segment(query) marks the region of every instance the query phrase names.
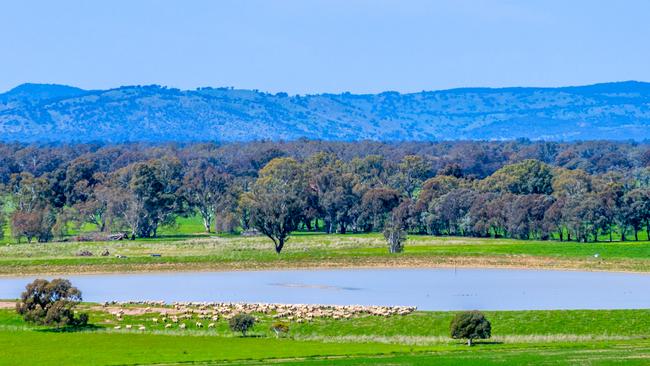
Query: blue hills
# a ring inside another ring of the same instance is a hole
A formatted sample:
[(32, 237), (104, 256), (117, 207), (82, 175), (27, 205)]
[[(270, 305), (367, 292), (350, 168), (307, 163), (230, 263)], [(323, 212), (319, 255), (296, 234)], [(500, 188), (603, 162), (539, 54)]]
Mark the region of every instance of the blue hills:
[(0, 141), (38, 142), (213, 141), (288, 140), (303, 138), (330, 140), (378, 140), (382, 141), (471, 139), (478, 140), (500, 140), (520, 138), (551, 140), (585, 140), (589, 139), (642, 140), (650, 138), (650, 83), (627, 81), (583, 86), (551, 88), (522, 87), (506, 88), (467, 88), (411, 93), (384, 92), (377, 94), (323, 94), (290, 96), (285, 93), (270, 94), (254, 90), (242, 90), (230, 88), (201, 88), (194, 90), (182, 90), (157, 86), (127, 86), (106, 90), (85, 90), (69, 86), (46, 84), (24, 84), (0, 95)]

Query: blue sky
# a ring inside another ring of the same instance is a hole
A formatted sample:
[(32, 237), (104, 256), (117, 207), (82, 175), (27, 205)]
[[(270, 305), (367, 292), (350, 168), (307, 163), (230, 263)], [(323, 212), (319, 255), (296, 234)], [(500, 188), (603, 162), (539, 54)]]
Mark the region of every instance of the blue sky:
[(159, 84), (188, 89), (203, 86), (230, 86), (275, 92), (306, 93), (350, 91), (360, 93), (394, 90), (405, 92), (472, 86), (560, 86), (624, 80), (650, 81), (650, 1), (639, 0), (599, 1), (568, 0), (472, 1), (345, 0), (185, 1), (112, 0), (98, 1), (0, 1), (0, 92), (24, 82), (61, 83), (87, 88), (106, 88), (135, 84)]

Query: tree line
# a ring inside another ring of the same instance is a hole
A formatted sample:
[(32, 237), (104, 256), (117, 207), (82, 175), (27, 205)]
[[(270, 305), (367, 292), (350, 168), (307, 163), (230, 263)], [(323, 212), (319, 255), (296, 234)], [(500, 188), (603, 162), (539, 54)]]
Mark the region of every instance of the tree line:
[(0, 144), (0, 180), (5, 214), (0, 215), (0, 224), (8, 223), (14, 239), (44, 242), (66, 236), (71, 228), (92, 223), (99, 233), (127, 232), (130, 237), (156, 237), (161, 226), (175, 225), (177, 217), (199, 215), (206, 231), (229, 231), (256, 230), (272, 239), (279, 253), (291, 232), (299, 229), (332, 233), (383, 231), (389, 241), (394, 237), (398, 244), (402, 230), (418, 234), (594, 241), (604, 238), (638, 239), (638, 232), (650, 230), (650, 147), (645, 143), (592, 141), (569, 143), (519, 141), (497, 142), (331, 142), (300, 140), (291, 142), (212, 143), (179, 145), (107, 144), (43, 145)]

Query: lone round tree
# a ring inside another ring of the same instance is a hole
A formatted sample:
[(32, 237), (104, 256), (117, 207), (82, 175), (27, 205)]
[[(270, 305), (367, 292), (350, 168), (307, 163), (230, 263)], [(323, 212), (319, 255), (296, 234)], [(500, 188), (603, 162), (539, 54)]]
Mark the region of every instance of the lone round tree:
[(229, 320), (229, 325), (230, 329), (234, 332), (238, 331), (242, 333), (242, 336), (246, 336), (247, 331), (253, 328), (255, 323), (255, 319), (252, 315), (246, 314), (237, 314)]
[(88, 318), (87, 314), (81, 314), (75, 319), (74, 308), (82, 299), (81, 293), (77, 288), (72, 286), (69, 280), (63, 279), (55, 279), (51, 281), (43, 279), (37, 279), (26, 286), (26, 290), (21, 294), (21, 301), (17, 303), (16, 310), (27, 321), (39, 324), (59, 326), (79, 326), (86, 325)]
[(472, 339), (486, 339), (491, 337), (491, 324), (480, 311), (467, 311), (456, 314), (450, 325), (450, 329), (451, 337), (455, 339), (467, 339), (468, 346), (472, 346)]

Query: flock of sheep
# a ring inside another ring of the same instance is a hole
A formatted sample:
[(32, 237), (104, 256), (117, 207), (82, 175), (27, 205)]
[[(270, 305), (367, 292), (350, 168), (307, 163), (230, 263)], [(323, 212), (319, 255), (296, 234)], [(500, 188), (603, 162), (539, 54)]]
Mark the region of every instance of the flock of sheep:
[[(214, 328), (217, 321), (221, 319), (227, 320), (238, 314), (262, 314), (269, 315), (274, 319), (291, 321), (299, 323), (311, 321), (316, 318), (345, 319), (366, 316), (377, 316), (386, 317), (411, 314), (417, 307), (407, 306), (380, 306), (346, 305), (298, 304), (241, 303), (217, 302), (174, 302), (171, 308), (163, 301), (129, 301), (127, 302), (106, 302), (104, 306), (116, 305), (122, 307), (132, 305), (147, 306), (143, 313), (159, 313), (156, 317), (149, 318), (155, 324), (164, 324), (164, 329), (172, 328), (176, 326), (180, 329), (186, 329), (188, 320), (197, 328), (203, 328), (205, 323), (208, 328)], [(110, 313), (119, 321), (123, 321), (125, 310), (121, 308)], [(134, 329), (133, 325), (128, 324), (124, 326), (116, 325), (114, 329)], [(137, 330), (146, 330), (145, 325), (138, 325)]]

